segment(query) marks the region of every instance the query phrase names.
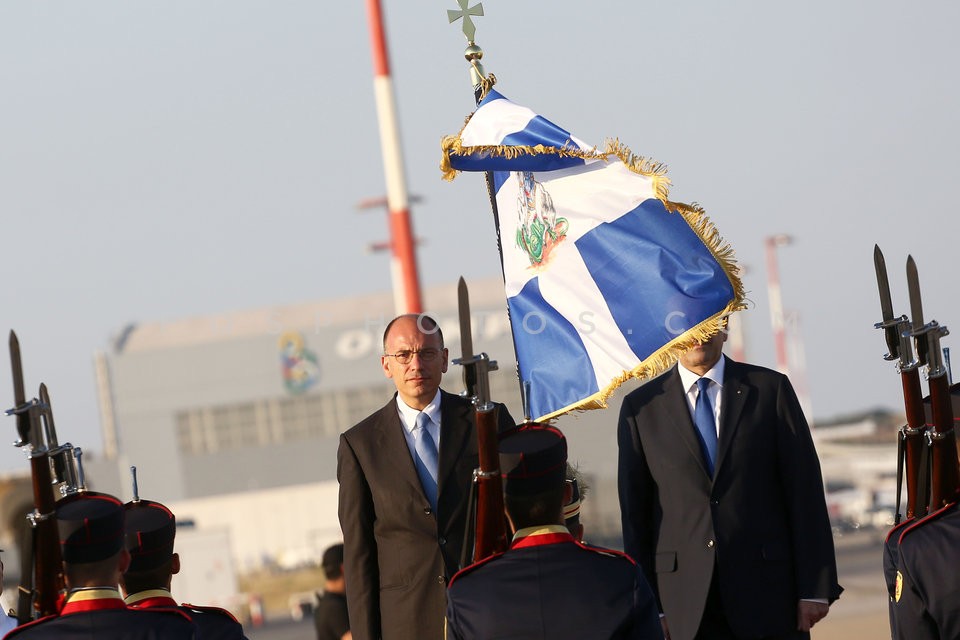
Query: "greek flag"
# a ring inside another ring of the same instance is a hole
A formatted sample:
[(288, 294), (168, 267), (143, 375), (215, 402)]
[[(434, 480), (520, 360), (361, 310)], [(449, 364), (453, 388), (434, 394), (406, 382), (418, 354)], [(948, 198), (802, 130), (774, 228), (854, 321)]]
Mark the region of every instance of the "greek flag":
[(458, 135), (445, 138), (442, 167), (449, 180), (459, 171), (492, 171), (495, 191), (506, 294), (522, 385), (529, 386), (527, 401), (532, 418), (544, 421), (575, 409), (600, 408), (619, 385), (630, 377), (646, 378), (664, 371), (686, 347), (720, 329), (726, 315), (743, 308), (743, 293), (731, 252), (700, 208), (667, 201), (668, 182), (663, 167), (634, 155), (615, 140), (602, 149), (590, 146), (539, 115), (491, 89)]

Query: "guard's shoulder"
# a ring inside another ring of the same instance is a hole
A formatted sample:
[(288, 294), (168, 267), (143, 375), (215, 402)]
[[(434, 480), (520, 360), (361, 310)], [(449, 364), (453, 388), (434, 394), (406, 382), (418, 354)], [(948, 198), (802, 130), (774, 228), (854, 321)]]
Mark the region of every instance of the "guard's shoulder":
[(456, 573), (449, 581), (448, 588), (451, 588), (457, 580), (462, 578), (470, 574), (480, 568), (494, 561), (504, 555), (504, 552), (499, 552), (465, 567)]
[(924, 517), (917, 520), (903, 530), (900, 535), (899, 542), (902, 547), (905, 539), (912, 534), (926, 531), (925, 527), (940, 521), (954, 514), (959, 513), (958, 508), (958, 503), (954, 502), (947, 505), (938, 510), (931, 513)]
[(223, 608), (211, 606), (203, 606), (186, 603), (182, 603), (180, 607), (189, 614), (193, 613), (202, 614), (210, 614), (224, 617), (237, 624), (241, 624), (239, 622), (231, 612)]
[(591, 545), (583, 542), (574, 542), (578, 547), (586, 551), (605, 557), (616, 559), (635, 567), (637, 563), (629, 555), (622, 551), (615, 550)]
[(177, 607), (158, 607), (142, 608), (128, 607), (127, 611), (135, 612), (137, 616), (144, 615), (158, 614), (163, 619), (172, 620), (177, 620), (192, 624), (193, 620), (187, 612)]
[(916, 522), (914, 520), (906, 520), (892, 527), (887, 534), (885, 539), (885, 543), (889, 543), (892, 541), (899, 541), (899, 538), (905, 528)]
[(21, 624), (10, 631), (4, 636), (3, 635), (4, 640), (7, 638), (12, 638), (23, 632), (34, 628), (38, 625), (55, 619), (59, 616), (54, 615), (50, 615)]

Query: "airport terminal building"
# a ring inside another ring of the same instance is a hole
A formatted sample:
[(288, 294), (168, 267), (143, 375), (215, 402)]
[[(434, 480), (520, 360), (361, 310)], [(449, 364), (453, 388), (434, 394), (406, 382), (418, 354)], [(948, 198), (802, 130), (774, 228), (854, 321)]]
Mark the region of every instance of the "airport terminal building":
[[(162, 323), (128, 326), (108, 351), (96, 357), (105, 457), (117, 461), (119, 479), (125, 477), (128, 465), (136, 465), (143, 495), (166, 502), (335, 480), (338, 435), (387, 402), (395, 390), (380, 368), (382, 332), (394, 315), (391, 295), (363, 296)], [(470, 284), (474, 346), (500, 362), (501, 369), (491, 374), (491, 396), (507, 404), (514, 416), (522, 416), (514, 353), (500, 280)], [(435, 287), (424, 292), (425, 307), (440, 323), (452, 360), (460, 355), (456, 285)], [(463, 388), (460, 367), (451, 363), (443, 388), (457, 393)]]

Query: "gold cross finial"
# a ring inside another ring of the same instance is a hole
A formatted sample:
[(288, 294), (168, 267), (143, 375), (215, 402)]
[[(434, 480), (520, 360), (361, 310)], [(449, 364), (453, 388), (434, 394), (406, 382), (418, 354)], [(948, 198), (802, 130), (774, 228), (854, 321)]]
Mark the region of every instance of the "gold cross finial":
[(483, 12), (482, 3), (478, 3), (472, 7), (468, 7), (469, 0), (456, 0), (461, 10), (448, 10), (448, 17), (450, 24), (463, 17), (462, 31), (470, 44), (474, 43), (475, 31), (475, 26), (471, 16), (484, 16)]

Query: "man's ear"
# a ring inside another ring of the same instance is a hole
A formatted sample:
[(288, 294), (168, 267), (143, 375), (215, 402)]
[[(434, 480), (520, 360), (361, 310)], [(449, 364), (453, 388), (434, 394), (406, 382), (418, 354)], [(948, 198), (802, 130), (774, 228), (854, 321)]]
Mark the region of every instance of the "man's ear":
[(131, 556), (129, 551), (124, 547), (119, 554), (119, 565), (118, 567), (121, 574), (126, 573), (129, 568), (131, 561)]
[(171, 576), (179, 573), (181, 568), (180, 561), (178, 553), (173, 553), (171, 560)]

